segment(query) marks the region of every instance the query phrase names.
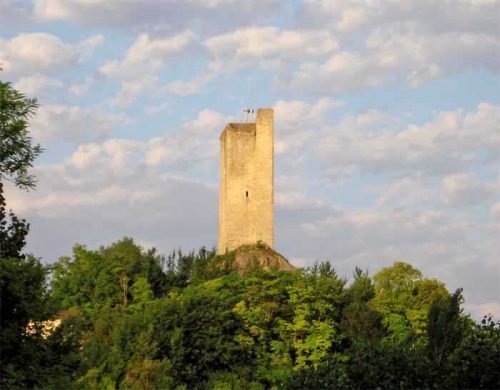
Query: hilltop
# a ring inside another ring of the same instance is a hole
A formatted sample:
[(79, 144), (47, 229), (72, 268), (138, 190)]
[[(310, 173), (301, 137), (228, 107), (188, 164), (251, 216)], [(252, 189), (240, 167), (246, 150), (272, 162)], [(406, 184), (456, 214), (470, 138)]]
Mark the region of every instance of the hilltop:
[(232, 270), (240, 273), (240, 275), (244, 275), (249, 271), (257, 269), (268, 271), (294, 271), (298, 269), (294, 266), (283, 256), (264, 243), (258, 242), (260, 243), (243, 245), (234, 250), (229, 252), (226, 254), (217, 256), (215, 260), (215, 264), (221, 265), (221, 263)]

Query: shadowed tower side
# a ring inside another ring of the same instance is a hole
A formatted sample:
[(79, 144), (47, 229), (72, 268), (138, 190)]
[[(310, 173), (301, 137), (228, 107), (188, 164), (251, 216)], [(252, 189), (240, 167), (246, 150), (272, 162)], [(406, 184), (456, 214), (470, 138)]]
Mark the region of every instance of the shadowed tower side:
[(229, 123), (223, 131), (220, 137), (221, 146), (220, 167), (219, 237), (218, 248), (219, 253), (224, 253), (245, 244), (254, 244), (261, 241), (274, 248), (274, 131), (273, 109), (264, 108), (257, 110), (256, 123)]

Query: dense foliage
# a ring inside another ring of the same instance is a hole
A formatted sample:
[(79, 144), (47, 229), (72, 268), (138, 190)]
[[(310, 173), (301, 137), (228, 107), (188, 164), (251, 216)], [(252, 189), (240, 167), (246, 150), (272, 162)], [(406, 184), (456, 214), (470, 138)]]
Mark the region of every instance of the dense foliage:
[(72, 257), (62, 258), (51, 268), (51, 287), (47, 304), (67, 315), (55, 332), (45, 337), (55, 348), (54, 339), (61, 343), (51, 355), (60, 358), (57, 379), (44, 377), (40, 387), (57, 388), (62, 382), (81, 389), (240, 389), (435, 388), (496, 388), (500, 386), (500, 324), (487, 317), (478, 325), (461, 313), (462, 294), (460, 290), (451, 294), (437, 280), (424, 278), (420, 272), (408, 264), (399, 262), (378, 272), (373, 278), (356, 268), (352, 280), (348, 281), (337, 274), (330, 263), (324, 262), (296, 272), (266, 272), (256, 269), (244, 276), (220, 265), (229, 263), (203, 248), (197, 253), (182, 254), (176, 251), (165, 259), (153, 250), (145, 251), (128, 238), (107, 246), (94, 251), (75, 245)]
[(29, 133), (29, 120), (35, 113), (38, 107), (37, 99), (31, 99), (26, 97), (20, 92), (15, 89), (8, 83), (0, 80), (0, 181), (5, 180), (11, 181), (17, 186), (24, 189), (30, 189), (35, 187), (36, 181), (34, 176), (28, 171), (32, 167), (34, 161), (42, 152), (40, 145), (33, 143)]

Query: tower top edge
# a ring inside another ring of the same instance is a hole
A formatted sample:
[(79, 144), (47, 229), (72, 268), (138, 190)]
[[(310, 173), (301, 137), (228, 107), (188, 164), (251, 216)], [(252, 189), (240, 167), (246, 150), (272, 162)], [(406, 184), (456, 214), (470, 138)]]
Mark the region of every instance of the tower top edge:
[(226, 132), (251, 132), (256, 130), (256, 125), (260, 118), (266, 118), (272, 120), (274, 115), (274, 108), (269, 108), (263, 107), (265, 108), (258, 108), (256, 111), (256, 115), (253, 121), (245, 122), (231, 122), (227, 123), (220, 135), (220, 138), (222, 138)]
[(256, 129), (256, 123), (254, 122), (246, 122), (242, 123), (228, 123), (223, 130), (220, 136), (221, 139), (225, 134), (229, 132), (234, 133), (255, 133)]

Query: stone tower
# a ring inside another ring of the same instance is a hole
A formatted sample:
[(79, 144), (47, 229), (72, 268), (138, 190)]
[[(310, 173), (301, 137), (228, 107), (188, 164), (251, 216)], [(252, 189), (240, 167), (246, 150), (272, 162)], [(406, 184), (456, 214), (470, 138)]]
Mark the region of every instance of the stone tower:
[(256, 123), (229, 123), (223, 131), (220, 137), (221, 146), (220, 167), (219, 237), (218, 246), (218, 253), (224, 253), (245, 244), (254, 244), (261, 241), (274, 249), (274, 129), (273, 110), (268, 108), (257, 109)]

